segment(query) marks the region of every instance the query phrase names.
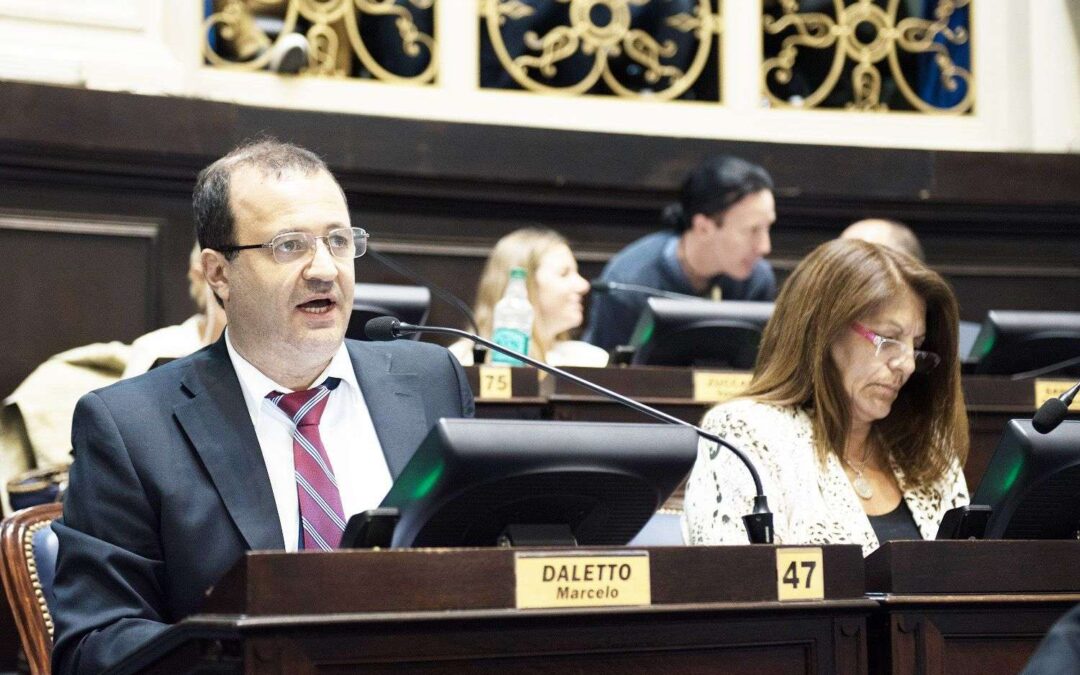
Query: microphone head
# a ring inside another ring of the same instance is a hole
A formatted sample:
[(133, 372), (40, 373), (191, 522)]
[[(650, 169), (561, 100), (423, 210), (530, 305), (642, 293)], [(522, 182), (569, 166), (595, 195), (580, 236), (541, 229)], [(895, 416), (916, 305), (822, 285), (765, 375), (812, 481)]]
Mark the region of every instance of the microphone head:
[(369, 320), (365, 325), (364, 331), (369, 340), (374, 341), (389, 341), (397, 339), (399, 336), (398, 329), (402, 322), (393, 316), (382, 316)]
[(597, 279), (590, 282), (591, 291), (601, 293), (605, 293), (611, 291), (611, 286), (609, 282)]
[(1047, 434), (1058, 426), (1064, 419), (1067, 413), (1067, 406), (1060, 398), (1051, 398), (1044, 402), (1037, 411), (1032, 420), (1032, 425), (1035, 430), (1043, 434)]

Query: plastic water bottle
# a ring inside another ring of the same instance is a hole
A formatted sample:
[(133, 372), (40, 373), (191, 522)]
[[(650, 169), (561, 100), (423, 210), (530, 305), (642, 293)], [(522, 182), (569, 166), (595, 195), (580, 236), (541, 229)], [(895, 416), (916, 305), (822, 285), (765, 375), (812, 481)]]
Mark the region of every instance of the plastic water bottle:
[[(526, 269), (519, 267), (515, 267), (511, 269), (509, 282), (503, 296), (494, 307), (492, 341), (507, 348), (523, 354), (528, 354), (534, 316), (534, 311), (528, 299), (526, 280)], [(524, 365), (520, 360), (492, 351), (490, 359), (491, 363), (514, 366)]]

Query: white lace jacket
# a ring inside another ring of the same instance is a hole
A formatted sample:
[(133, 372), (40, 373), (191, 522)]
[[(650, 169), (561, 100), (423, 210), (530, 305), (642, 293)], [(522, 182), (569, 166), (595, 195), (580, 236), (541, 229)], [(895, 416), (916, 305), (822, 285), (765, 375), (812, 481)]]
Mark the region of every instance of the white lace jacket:
[[(855, 543), (861, 545), (866, 556), (880, 544), (837, 456), (829, 455), (824, 469), (816, 459), (811, 418), (804, 410), (742, 400), (715, 406), (704, 418), (703, 427), (743, 449), (758, 468), (774, 519), (775, 543), (801, 544)], [(733, 454), (703, 439), (685, 491), (684, 535), (690, 544), (743, 544), (748, 542), (741, 516), (750, 513), (755, 489), (749, 471)], [(902, 471), (893, 463), (893, 468), (907, 504), (924, 539), (934, 539), (945, 511), (970, 502), (963, 472), (957, 463), (944, 479), (934, 484), (915, 487), (906, 485)]]

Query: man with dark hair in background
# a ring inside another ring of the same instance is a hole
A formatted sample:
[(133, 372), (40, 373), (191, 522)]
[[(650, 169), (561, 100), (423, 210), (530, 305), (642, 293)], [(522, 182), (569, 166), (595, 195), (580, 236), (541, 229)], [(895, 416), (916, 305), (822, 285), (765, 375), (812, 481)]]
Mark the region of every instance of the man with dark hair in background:
[(343, 339), (353, 301), (355, 260), (366, 251), (367, 232), (352, 226), (343, 191), (319, 157), (299, 147), (270, 140), (239, 147), (201, 172), (195, 188), (194, 203), (203, 274), (229, 321), (222, 339), (194, 354), (82, 397), (75, 411), (72, 436), (74, 460), (62, 519), (53, 524), (59, 541), (55, 588), (54, 672), (99, 672), (199, 608), (206, 591), (249, 550), (333, 549), (339, 545), (344, 525), (351, 515), (378, 506), (431, 426), (440, 418), (472, 415), (473, 399), (460, 366), (445, 348), (416, 342), (362, 343)]
[[(769, 301), (776, 296), (776, 282), (771, 266), (763, 259), (771, 250), (770, 229), (776, 218), (772, 179), (764, 168), (736, 157), (719, 156), (706, 159), (688, 175), (681, 188), (680, 201), (667, 207), (661, 218), (670, 229), (649, 235), (632, 243), (614, 256), (604, 268), (599, 280), (606, 282), (617, 282), (716, 299)], [(601, 295), (593, 295), (584, 340), (608, 350), (627, 343), (647, 300), (648, 295), (617, 290)]]

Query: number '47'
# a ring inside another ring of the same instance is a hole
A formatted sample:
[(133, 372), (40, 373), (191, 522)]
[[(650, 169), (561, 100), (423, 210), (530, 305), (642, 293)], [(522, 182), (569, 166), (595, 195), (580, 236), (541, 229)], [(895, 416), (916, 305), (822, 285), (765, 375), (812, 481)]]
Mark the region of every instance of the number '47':
[[(787, 568), (782, 579), (784, 583), (789, 584), (795, 589), (799, 588), (801, 584), (805, 588), (810, 588), (812, 576), (816, 567), (816, 561), (804, 561), (800, 562), (792, 561)], [(798, 572), (799, 567), (803, 568), (807, 571), (804, 580), (800, 579)]]

